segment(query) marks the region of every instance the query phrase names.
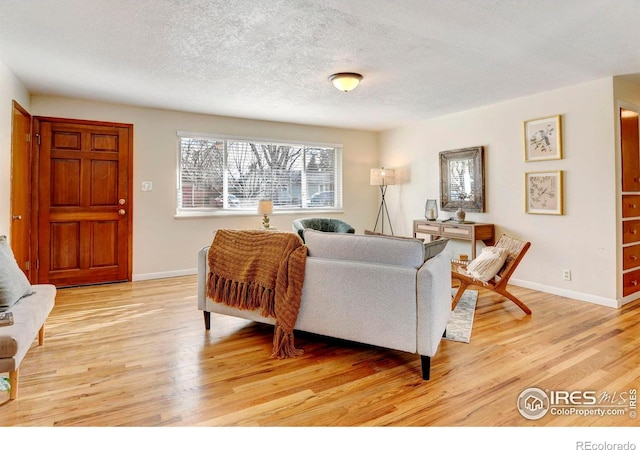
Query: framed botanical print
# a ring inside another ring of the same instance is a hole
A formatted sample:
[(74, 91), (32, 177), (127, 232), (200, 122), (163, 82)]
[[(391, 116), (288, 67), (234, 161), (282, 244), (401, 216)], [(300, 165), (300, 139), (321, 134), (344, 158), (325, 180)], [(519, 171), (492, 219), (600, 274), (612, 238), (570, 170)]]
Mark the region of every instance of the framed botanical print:
[(561, 115), (547, 117), (531, 120), (524, 122), (524, 137), (525, 161), (536, 161), (558, 159), (562, 159), (562, 138)]
[(531, 172), (525, 173), (525, 212), (532, 214), (540, 214), (563, 215), (563, 171), (548, 171), (546, 172)]

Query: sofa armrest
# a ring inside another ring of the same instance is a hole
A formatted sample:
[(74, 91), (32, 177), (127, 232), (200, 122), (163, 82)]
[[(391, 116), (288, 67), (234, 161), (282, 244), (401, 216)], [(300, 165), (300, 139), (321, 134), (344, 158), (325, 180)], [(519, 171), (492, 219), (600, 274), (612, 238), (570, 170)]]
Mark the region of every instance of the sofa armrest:
[(429, 356), (435, 355), (450, 318), (452, 297), (451, 292), (451, 268), (449, 259), (445, 254), (441, 253), (427, 261), (418, 271), (417, 278), (417, 350), (420, 355)]

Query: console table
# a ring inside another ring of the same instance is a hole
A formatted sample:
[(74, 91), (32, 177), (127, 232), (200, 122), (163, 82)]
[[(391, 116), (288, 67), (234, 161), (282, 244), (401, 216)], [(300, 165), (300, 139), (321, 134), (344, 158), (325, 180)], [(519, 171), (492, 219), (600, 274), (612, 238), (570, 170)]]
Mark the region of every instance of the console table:
[(471, 242), (471, 259), (475, 259), (476, 255), (476, 241), (481, 240), (487, 245), (494, 245), (494, 224), (490, 224), (469, 222), (445, 221), (430, 221), (422, 219), (413, 221), (413, 229), (414, 237), (419, 238), (424, 238), (428, 236), (430, 240), (434, 240), (443, 237), (454, 239), (465, 240)]

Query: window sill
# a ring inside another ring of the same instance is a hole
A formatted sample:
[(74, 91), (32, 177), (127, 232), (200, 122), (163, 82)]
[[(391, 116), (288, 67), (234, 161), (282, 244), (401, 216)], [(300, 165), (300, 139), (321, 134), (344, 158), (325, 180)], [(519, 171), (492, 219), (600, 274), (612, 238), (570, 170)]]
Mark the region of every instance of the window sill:
[[(175, 219), (194, 219), (201, 218), (224, 217), (253, 217), (260, 215), (256, 212), (245, 210), (240, 210), (236, 211), (232, 210), (207, 211), (203, 210), (197, 211), (178, 211), (174, 216)], [(307, 209), (278, 210), (269, 215), (271, 216), (292, 215), (303, 215), (326, 214), (344, 214), (344, 209), (326, 209), (316, 208), (312, 209)]]

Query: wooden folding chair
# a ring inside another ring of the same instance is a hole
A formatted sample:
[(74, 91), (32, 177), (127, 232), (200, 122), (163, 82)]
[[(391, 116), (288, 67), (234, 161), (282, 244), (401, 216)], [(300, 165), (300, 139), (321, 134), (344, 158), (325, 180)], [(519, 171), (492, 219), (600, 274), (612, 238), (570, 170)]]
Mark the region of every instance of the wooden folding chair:
[(528, 315), (531, 315), (531, 310), (521, 301), (507, 290), (507, 285), (512, 274), (515, 270), (529, 248), (531, 244), (502, 234), (499, 240), (495, 243), (495, 247), (504, 248), (508, 249), (508, 255), (504, 264), (495, 277), (486, 282), (474, 279), (467, 275), (464, 270), (468, 262), (452, 262), (452, 279), (459, 281), (459, 287), (452, 301), (452, 311), (456, 307), (465, 290), (470, 286), (476, 286), (488, 289), (498, 293), (515, 303), (519, 307)]

